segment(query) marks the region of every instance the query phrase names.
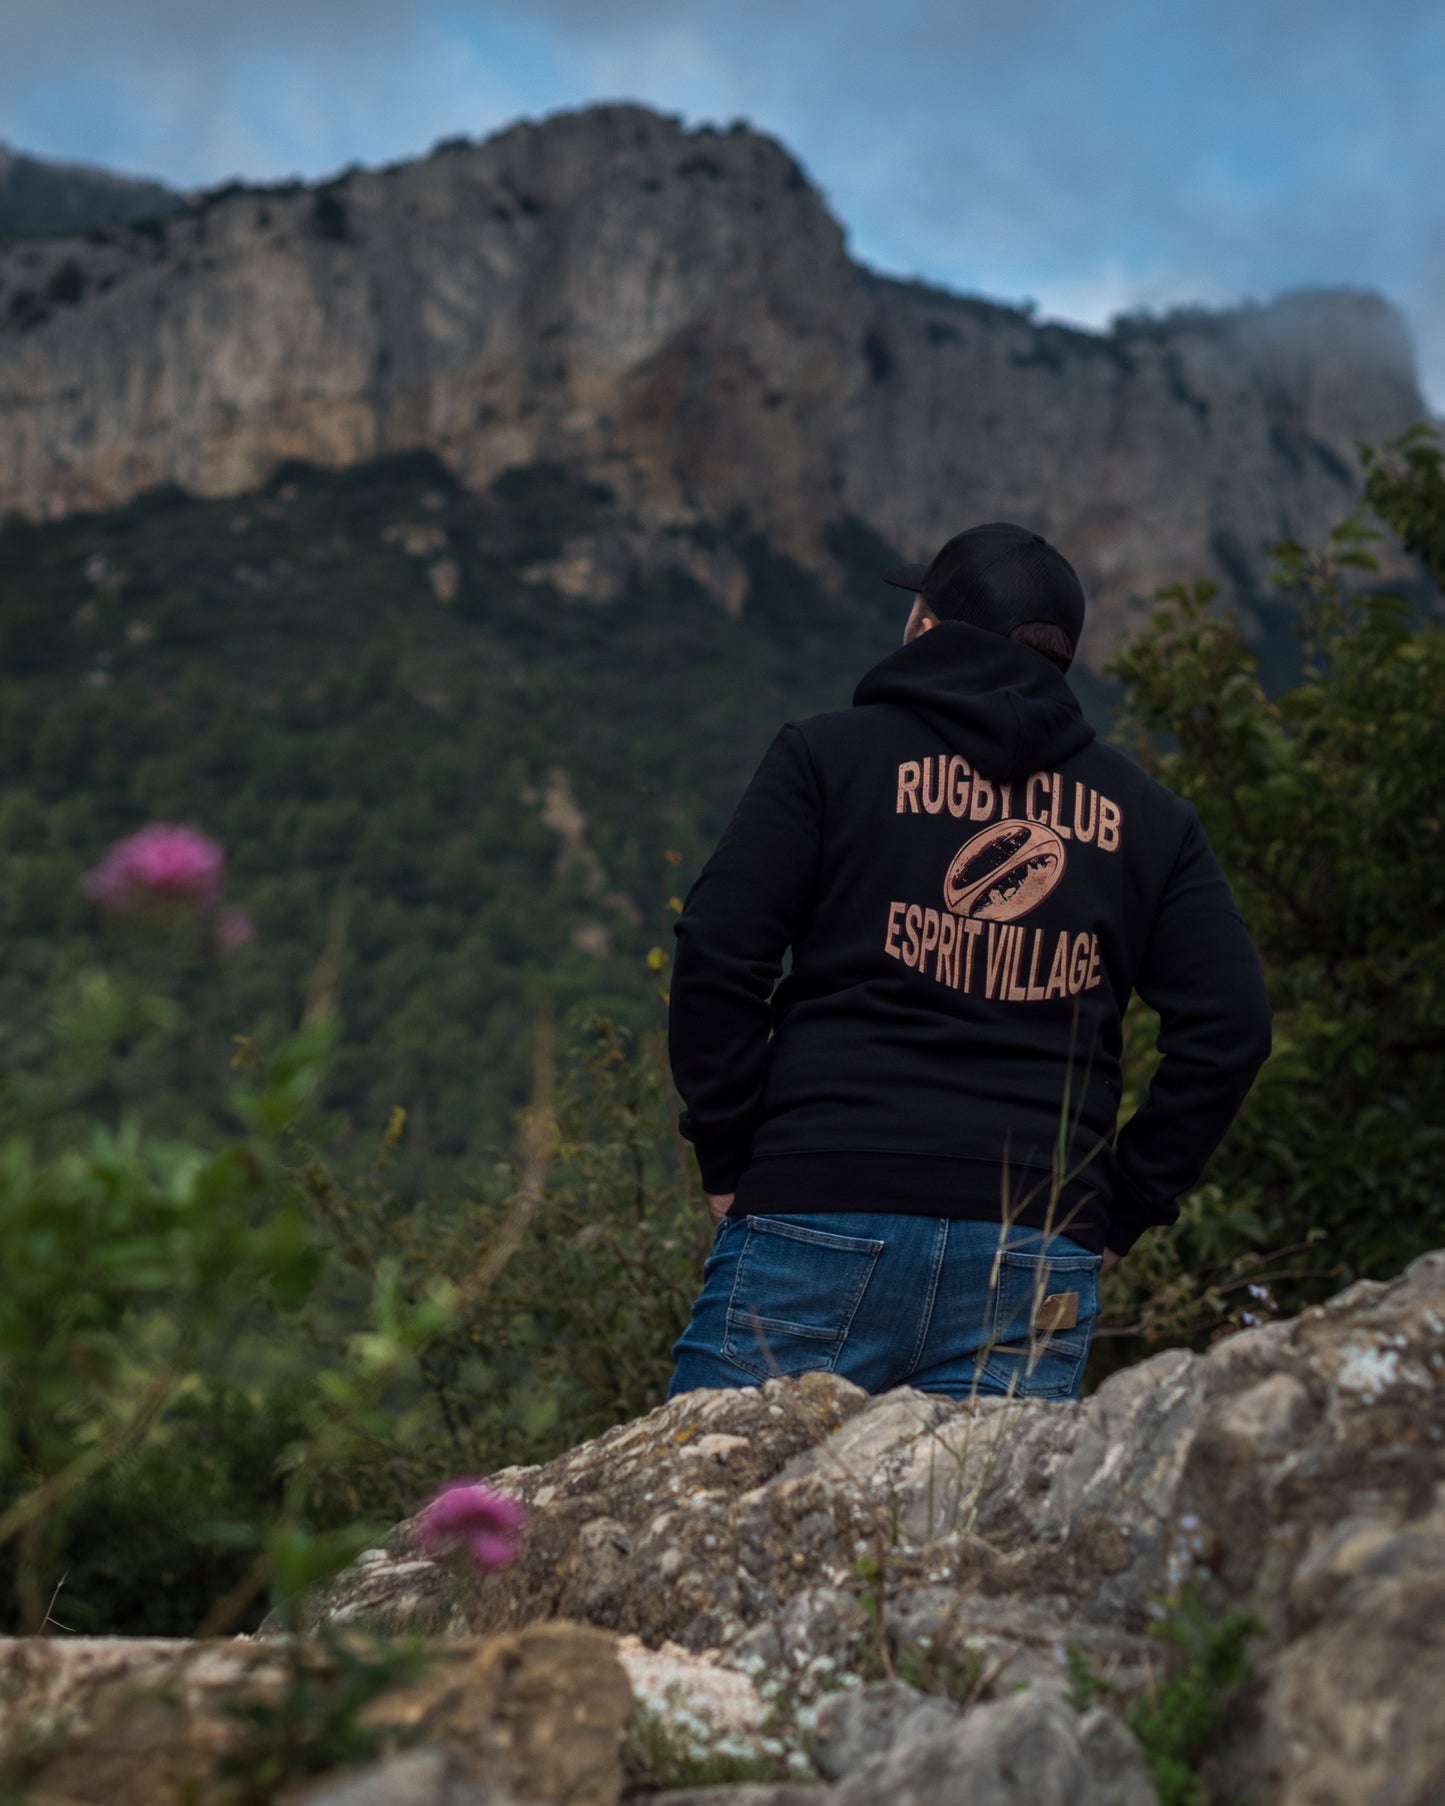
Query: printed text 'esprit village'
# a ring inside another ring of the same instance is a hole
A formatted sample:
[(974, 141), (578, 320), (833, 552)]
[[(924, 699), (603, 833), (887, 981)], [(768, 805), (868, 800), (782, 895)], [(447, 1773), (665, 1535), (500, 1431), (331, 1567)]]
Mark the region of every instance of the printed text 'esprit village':
[(958, 848), (942, 877), (942, 907), (895, 899), (889, 906), (883, 950), (918, 972), (952, 988), (1007, 1003), (1046, 1002), (1075, 996), (1101, 983), (1099, 940), (1093, 931), (1028, 929), (1014, 924), (1056, 890), (1067, 868), (1070, 845), (1109, 855), (1119, 850), (1124, 814), (1117, 803), (1084, 783), (1067, 783), (1058, 772), (1038, 771), (1019, 781), (995, 782), (974, 771), (961, 754), (900, 761), (897, 770), (896, 812), (951, 817), (981, 826)]

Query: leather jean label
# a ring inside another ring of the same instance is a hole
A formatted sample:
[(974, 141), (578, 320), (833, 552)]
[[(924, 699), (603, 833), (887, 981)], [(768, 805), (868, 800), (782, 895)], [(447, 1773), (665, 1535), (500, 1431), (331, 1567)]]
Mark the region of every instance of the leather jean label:
[(1046, 1296), (1040, 1305), (1035, 1318), (1035, 1329), (1045, 1334), (1076, 1327), (1078, 1320), (1079, 1293), (1073, 1291)]

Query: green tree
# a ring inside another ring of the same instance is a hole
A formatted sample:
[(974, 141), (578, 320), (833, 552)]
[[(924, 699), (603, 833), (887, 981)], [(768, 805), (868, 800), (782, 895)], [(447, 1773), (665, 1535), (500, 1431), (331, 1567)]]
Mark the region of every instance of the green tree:
[[(1237, 1319), (1263, 1282), (1290, 1306), (1355, 1276), (1391, 1274), (1417, 1253), (1445, 1243), (1445, 1191), (1439, 1183), (1445, 1131), (1445, 635), (1439, 611), (1371, 580), (1379, 567), (1371, 546), (1383, 537), (1360, 509), (1334, 531), (1321, 552), (1288, 541), (1277, 548), (1276, 582), (1297, 599), (1304, 668), (1300, 682), (1273, 699), (1261, 688), (1256, 658), (1236, 618), (1213, 607), (1215, 587), (1205, 581), (1160, 592), (1166, 605), (1112, 664), (1124, 687), (1124, 729), (1143, 764), (1197, 807), (1265, 963), (1276, 1016), (1275, 1051), (1199, 1193), (1185, 1203), (1181, 1228), (1121, 1266), (1111, 1294), (1114, 1321), (1156, 1329)], [(1365, 455), (1371, 506), (1440, 579), (1445, 545), (1445, 493), (1438, 436), (1421, 429)], [(1149, 1024), (1132, 1022), (1134, 1097), (1147, 1073)]]

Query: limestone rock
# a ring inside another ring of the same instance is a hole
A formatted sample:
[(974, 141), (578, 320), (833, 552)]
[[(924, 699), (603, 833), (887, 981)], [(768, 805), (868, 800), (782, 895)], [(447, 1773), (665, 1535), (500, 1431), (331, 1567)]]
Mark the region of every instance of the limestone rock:
[[(1359, 484), (1354, 443), (1395, 433), (1425, 416), (1407, 336), (1397, 312), (1370, 292), (1298, 292), (1263, 306), (1118, 322), (1108, 335), (1038, 325), (1022, 310), (879, 276), (854, 263), (820, 195), (781, 144), (743, 128), (693, 130), (636, 106), (605, 106), (513, 127), (483, 144), (453, 144), (411, 164), (349, 173), (323, 185), (217, 191), (167, 220), (0, 246), (0, 507), (45, 517), (116, 504), (165, 481), (211, 497), (252, 490), (288, 457), (341, 466), (391, 452), (428, 447), (476, 489), (513, 465), (555, 461), (609, 484), (641, 523), (649, 557), (680, 564), (735, 611), (747, 582), (735, 559), (687, 542), (688, 526), (736, 520), (826, 576), (833, 571), (829, 531), (851, 517), (913, 559), (977, 519), (1021, 518), (1067, 551), (1097, 607), (1085, 654), (1092, 662), (1159, 584), (1211, 573), (1246, 607), (1263, 584), (1266, 548), (1285, 534), (1313, 542), (1351, 506)], [(605, 596), (637, 548), (587, 545), (542, 574), (566, 593)]]
[[(1204, 1765), (1209, 1806), (1437, 1805), (1445, 1795), (1445, 1385), (1445, 1253), (1435, 1253), (1389, 1283), (1363, 1282), (1295, 1319), (1221, 1339), (1202, 1356), (1174, 1350), (1115, 1375), (1083, 1403), (943, 1400), (902, 1389), (876, 1398), (824, 1372), (738, 1391), (690, 1393), (545, 1465), (494, 1474), (492, 1484), (528, 1503), (530, 1524), (514, 1566), (482, 1577), (417, 1555), (406, 1525), (310, 1602), (311, 1622), (447, 1631), (431, 1669), (365, 1709), (380, 1752), (367, 1766), (291, 1783), (283, 1806), (615, 1806), (625, 1779), (642, 1787), (719, 1772), (714, 1734), (775, 1781), (661, 1796), (718, 1806), (1158, 1806), (1129, 1714), (1167, 1676), (1166, 1650), (1148, 1629), (1186, 1585), (1209, 1617), (1252, 1613), (1254, 1681), (1223, 1700), (1225, 1728)], [(291, 1656), (314, 1648), (266, 1639), (213, 1645), (39, 1641), (0, 1645), (0, 1773), (25, 1770), (37, 1806), (151, 1806), (206, 1793), (225, 1763), (250, 1749), (235, 1704), (277, 1702)], [(675, 1710), (689, 1748), (633, 1735)]]
[(953, 1727), (901, 1738), (887, 1754), (867, 1762), (834, 1790), (828, 1806), (871, 1806), (882, 1800), (893, 1806), (1036, 1806), (1158, 1806), (1138, 1749), (1120, 1726), (1117, 1741), (1103, 1742), (1096, 1733), (1085, 1739), (1076, 1716), (1057, 1691), (1039, 1685), (1013, 1697), (977, 1708)]
[[(385, 1547), (364, 1552), (339, 1581), (325, 1591), (324, 1619), (339, 1623), (355, 1620), (382, 1631), (457, 1632), (463, 1628), (455, 1573), (448, 1565), (412, 1552), (409, 1535), (396, 1532)], [(280, 1632), (280, 1619), (267, 1622), (266, 1630)]]
[(755, 1783), (751, 1784), (709, 1786), (654, 1792), (645, 1796), (646, 1806), (821, 1806), (827, 1799), (826, 1790), (815, 1785), (780, 1783)]
[(949, 1732), (961, 1715), (958, 1707), (949, 1701), (929, 1696), (903, 1683), (881, 1683), (857, 1693), (840, 1692), (827, 1697), (816, 1717), (813, 1758), (819, 1773), (829, 1781), (841, 1781), (860, 1770), (865, 1763), (890, 1755), (897, 1747)]
[(757, 1731), (765, 1715), (764, 1704), (750, 1678), (733, 1667), (723, 1667), (711, 1652), (706, 1660), (669, 1642), (654, 1651), (634, 1637), (619, 1638), (616, 1651), (630, 1682), (636, 1704), (660, 1716), (667, 1714), (675, 1700), (680, 1700), (690, 1714), (703, 1720), (712, 1731), (722, 1734)]
[[(356, 1771), (291, 1784), (282, 1797), (289, 1806), (503, 1806), (529, 1801), (566, 1806), (615, 1806), (622, 1786), (622, 1742), (633, 1711), (632, 1690), (609, 1637), (584, 1627), (553, 1622), (495, 1638), (441, 1644), (417, 1681), (382, 1692), (360, 1715), (381, 1745), (381, 1758)], [(17, 1769), (32, 1778), (34, 1800), (69, 1806), (183, 1806), (188, 1799), (227, 1800), (241, 1771), (269, 1748), (265, 1727), (254, 1729), (236, 1707), (278, 1705), (293, 1680), (285, 1649), (272, 1644), (36, 1640), (0, 1644), (0, 1773)], [(323, 1675), (333, 1659), (327, 1650), (302, 1648), (296, 1652), (310, 1675)]]
[(1445, 1729), (1440, 1708), (1445, 1689), (1445, 1488), (1439, 1488), (1434, 1509), (1404, 1524), (1388, 1506), (1376, 1516), (1353, 1516), (1316, 1542), (1312, 1555), (1297, 1568), (1290, 1598), (1305, 1632), (1287, 1643), (1272, 1668), (1264, 1708), (1263, 1771), (1280, 1787), (1280, 1797), (1321, 1806), (1351, 1806), (1359, 1800), (1388, 1800), (1414, 1806), (1445, 1800)]
[[(534, 1522), (516, 1567), (458, 1588), (450, 1618), (475, 1632), (568, 1615), (659, 1644), (665, 1638), (743, 1669), (788, 1675), (805, 1691), (865, 1649), (879, 1612), (891, 1645), (941, 1675), (968, 1675), (968, 1712), (943, 1742), (968, 1749), (985, 1800), (1002, 1770), (968, 1727), (1009, 1703), (1020, 1682), (1044, 1700), (1080, 1656), (1127, 1701), (1159, 1678), (1162, 1652), (1147, 1633), (1163, 1601), (1188, 1581), (1211, 1613), (1249, 1610), (1263, 1625), (1253, 1651), (1261, 1678), (1218, 1757), (1219, 1774), (1266, 1806), (1379, 1798), (1424, 1804), (1445, 1796), (1445, 1640), (1445, 1253), (1432, 1254), (1389, 1283), (1362, 1283), (1295, 1319), (1227, 1337), (1202, 1355), (1173, 1350), (1112, 1376), (1085, 1402), (948, 1401), (902, 1390), (874, 1398), (829, 1375), (684, 1397), (545, 1466), (494, 1475), (494, 1483), (528, 1502)], [(1051, 1706), (1038, 1723), (1037, 1786), (1045, 1799), (1109, 1764), (1133, 1774), (1131, 1755), (1097, 1718), (1088, 1733)], [(437, 1596), (418, 1577), (404, 1526), (385, 1552), (315, 1602), (316, 1616), (362, 1612), (402, 1623), (398, 1602)], [(926, 1789), (935, 1770), (920, 1755), (870, 1797)], [(864, 1706), (823, 1704), (818, 1724), (852, 1727)], [(824, 1774), (852, 1768), (823, 1754)], [(898, 1750), (933, 1743), (907, 1735)]]
[(498, 1780), (518, 1798), (580, 1806), (614, 1806), (621, 1789), (621, 1742), (632, 1712), (633, 1694), (611, 1638), (572, 1624), (550, 1623), (477, 1642), (462, 1661), (439, 1664), (411, 1689), (385, 1694), (368, 1713), (370, 1723), (417, 1736), (426, 1744), (462, 1755), (478, 1778)]
[(616, 526), (571, 538), (563, 555), (525, 567), (521, 574), (528, 583), (546, 584), (571, 601), (608, 605), (624, 595), (634, 579), (677, 570), (718, 601), (733, 619), (741, 614), (750, 584), (746, 570), (738, 555), (727, 547), (701, 543), (685, 529), (653, 522), (630, 527)]
[[(386, 1551), (373, 1554), (318, 1596), (311, 1606), (316, 1622), (339, 1615), (397, 1630), (419, 1618), (431, 1628), (507, 1629), (558, 1615), (639, 1636), (651, 1644), (669, 1638), (691, 1649), (708, 1648), (755, 1617), (758, 1599), (782, 1603), (778, 1594), (753, 1583), (782, 1564), (786, 1595), (801, 1589), (818, 1548), (838, 1544), (837, 1512), (850, 1524), (853, 1506), (808, 1481), (786, 1489), (778, 1513), (765, 1486), (791, 1457), (827, 1438), (868, 1396), (846, 1382), (822, 1374), (743, 1391), (693, 1394), (635, 1424), (621, 1426), (543, 1467), (506, 1470), (492, 1478), (498, 1489), (526, 1499), (535, 1517), (515, 1565), (483, 1580), (459, 1600), (451, 1567), (416, 1556), (406, 1524), (397, 1529)], [(759, 1500), (764, 1515), (743, 1524), (733, 1511), (744, 1501)], [(401, 1576), (394, 1590), (386, 1582), (391, 1571)]]
[(1097, 1707), (1083, 1714), (1077, 1728), (1078, 1738), (1096, 1797), (1102, 1806), (1157, 1806), (1157, 1795), (1141, 1757), (1140, 1745), (1113, 1713)]
[(246, 1651), (234, 1646), (190, 1645), (174, 1639), (53, 1640), (0, 1640), (0, 1773), (25, 1774), (38, 1801), (64, 1806), (165, 1806), (204, 1786), (243, 1743), (240, 1724), (225, 1713), (224, 1702), (250, 1691), (252, 1697), (265, 1694), (266, 1678), (254, 1676)]
[(483, 1785), (444, 1751), (428, 1748), (397, 1753), (352, 1773), (332, 1774), (301, 1789), (288, 1789), (278, 1800), (277, 1806), (512, 1806), (512, 1795), (500, 1785)]

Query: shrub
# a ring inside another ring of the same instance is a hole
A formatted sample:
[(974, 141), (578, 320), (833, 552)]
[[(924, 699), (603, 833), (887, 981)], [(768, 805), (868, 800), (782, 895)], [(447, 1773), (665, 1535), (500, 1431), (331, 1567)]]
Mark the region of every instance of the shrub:
[[(1112, 666), (1124, 686), (1124, 728), (1143, 764), (1196, 806), (1261, 953), (1276, 1014), (1274, 1055), (1169, 1241), (1151, 1237), (1111, 1279), (1111, 1318), (1163, 1336), (1222, 1326), (1269, 1302), (1292, 1308), (1358, 1275), (1386, 1276), (1445, 1239), (1445, 1198), (1437, 1181), (1445, 1136), (1445, 860), (1445, 717), (1434, 701), (1445, 692), (1445, 623), (1396, 591), (1372, 583), (1375, 532), (1358, 513), (1340, 525), (1319, 554), (1289, 542), (1277, 548), (1277, 582), (1296, 599), (1304, 665), (1301, 681), (1272, 699), (1259, 684), (1257, 661), (1237, 621), (1213, 609), (1214, 586), (1201, 582), (1160, 593), (1166, 604)], [(1413, 433), (1372, 460), (1375, 507), (1399, 520), (1418, 549), (1438, 546), (1445, 514), (1438, 445)], [(1131, 1094), (1138, 1099), (1152, 1058), (1148, 1020), (1131, 1022)], [(1413, 461), (1392, 480), (1384, 474), (1402, 454)]]

